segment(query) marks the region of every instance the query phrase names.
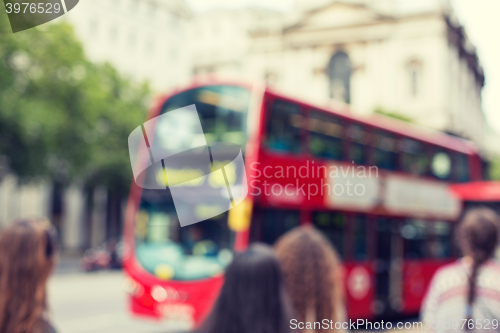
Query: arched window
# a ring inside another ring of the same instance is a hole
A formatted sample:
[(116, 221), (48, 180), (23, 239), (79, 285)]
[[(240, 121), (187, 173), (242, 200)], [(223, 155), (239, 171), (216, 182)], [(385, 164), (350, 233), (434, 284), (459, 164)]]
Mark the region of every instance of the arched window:
[(347, 54), (342, 51), (340, 51), (333, 55), (329, 63), (328, 68), (328, 72), (330, 87), (330, 97), (350, 104), (350, 81), (352, 69), (351, 68), (351, 63)]

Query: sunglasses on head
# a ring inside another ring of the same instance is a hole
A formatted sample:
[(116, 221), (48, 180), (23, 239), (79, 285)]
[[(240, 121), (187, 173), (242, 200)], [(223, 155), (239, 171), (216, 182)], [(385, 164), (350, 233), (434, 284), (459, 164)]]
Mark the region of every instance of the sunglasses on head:
[[(45, 235), (46, 241), (45, 254), (47, 259), (51, 259), (54, 255), (59, 249), (58, 236), (57, 231), (48, 219), (44, 219), (34, 222), (36, 223), (40, 223), (43, 229)], [(28, 227), (33, 223), (28, 220), (21, 220), (19, 223)]]

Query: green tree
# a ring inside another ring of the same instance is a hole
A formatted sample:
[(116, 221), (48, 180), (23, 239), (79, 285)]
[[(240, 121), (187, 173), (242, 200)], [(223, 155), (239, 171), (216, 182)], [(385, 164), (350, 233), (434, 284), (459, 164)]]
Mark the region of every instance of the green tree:
[(90, 191), (95, 186), (106, 186), (111, 197), (120, 200), (126, 196), (132, 175), (128, 154), (127, 139), (130, 132), (144, 121), (150, 94), (149, 85), (130, 82), (123, 77), (109, 64), (93, 64), (86, 58), (81, 44), (75, 36), (72, 26), (66, 23), (48, 24), (12, 35), (5, 15), (0, 15), (0, 170), (16, 174), (23, 182), (42, 178), (54, 180), (55, 186), (63, 187), (73, 181), (83, 182)]
[(500, 180), (500, 158), (498, 157), (490, 161), (489, 170), (489, 179), (494, 180)]

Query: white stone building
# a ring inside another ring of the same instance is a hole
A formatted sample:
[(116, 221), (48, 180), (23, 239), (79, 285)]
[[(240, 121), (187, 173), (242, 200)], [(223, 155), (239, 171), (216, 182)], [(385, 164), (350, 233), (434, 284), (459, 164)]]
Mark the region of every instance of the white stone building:
[(193, 15), (189, 6), (182, 0), (87, 0), (79, 2), (76, 8), (63, 17), (73, 25), (78, 36), (82, 41), (86, 53), (91, 60), (97, 62), (109, 62), (123, 74), (137, 81), (149, 81), (153, 89), (158, 92), (163, 92), (187, 81), (189, 74), (189, 65), (185, 47), (186, 33), (186, 26)]
[[(251, 9), (230, 12), (207, 13), (197, 18), (198, 30), (208, 31), (224, 20), (232, 22), (231, 28), (221, 29), (216, 38), (212, 32), (212, 39), (218, 38), (218, 44), (206, 42), (201, 53), (214, 55), (193, 62), (194, 72), (246, 78), (252, 80), (265, 80), (270, 85), (288, 94), (320, 103), (327, 103), (332, 99), (349, 103), (352, 111), (362, 114), (370, 114), (376, 109), (401, 114), (424, 126), (453, 133), (483, 144), (486, 123), (481, 104), (481, 91), (484, 81), (484, 76), (474, 48), (468, 40), (465, 31), (457, 22), (448, 1), (432, 0), (318, 0), (314, 1), (298, 0), (294, 12), (282, 14)], [(236, 46), (229, 52), (220, 52), (219, 57), (215, 55), (224, 46)]]

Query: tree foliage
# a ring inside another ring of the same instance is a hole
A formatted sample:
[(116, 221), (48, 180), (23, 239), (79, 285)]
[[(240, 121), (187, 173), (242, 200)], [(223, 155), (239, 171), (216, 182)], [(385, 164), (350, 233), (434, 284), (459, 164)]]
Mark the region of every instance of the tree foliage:
[(489, 174), (488, 176), (490, 180), (500, 180), (500, 157), (498, 157), (490, 161), (489, 170)]
[(132, 130), (144, 121), (150, 91), (146, 84), (135, 84), (125, 79), (109, 64), (93, 64), (86, 58), (81, 43), (77, 40), (72, 27), (68, 23), (46, 24), (43, 29), (35, 28), (12, 35), (5, 16), (0, 16), (0, 158), (1, 164), (24, 181), (43, 177), (66, 183), (76, 179), (90, 185), (101, 184), (114, 191), (126, 190), (131, 178), (131, 168), (128, 158), (127, 137)]

